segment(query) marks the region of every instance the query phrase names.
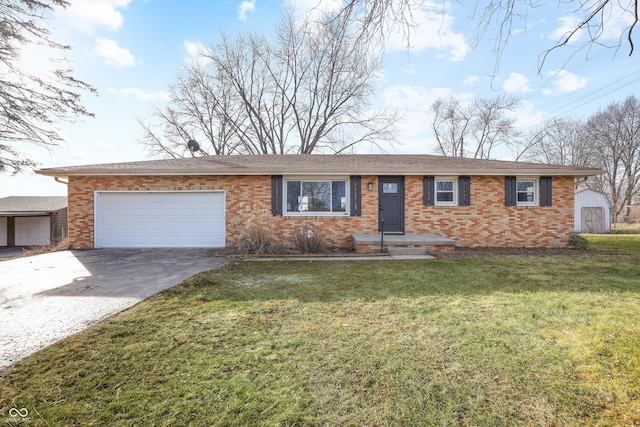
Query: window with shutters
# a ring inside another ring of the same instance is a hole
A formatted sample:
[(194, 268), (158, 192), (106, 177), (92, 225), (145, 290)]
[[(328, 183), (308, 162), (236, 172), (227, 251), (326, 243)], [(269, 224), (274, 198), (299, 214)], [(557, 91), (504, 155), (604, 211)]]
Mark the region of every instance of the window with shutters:
[(538, 196), (537, 198), (538, 190), (538, 182), (536, 179), (526, 178), (517, 178), (516, 183), (516, 202), (517, 206), (538, 206)]
[(550, 176), (534, 177), (525, 177), (505, 176), (505, 198), (504, 202), (505, 206), (553, 206), (553, 178)]
[(471, 206), (471, 178), (468, 176), (449, 177), (423, 176), (423, 206)]
[(306, 178), (304, 179), (285, 179), (284, 186), (285, 215), (295, 216), (298, 215), (312, 215), (345, 216), (349, 215), (349, 203), (348, 196), (349, 190), (348, 179), (333, 179), (331, 180)]
[(457, 205), (457, 180), (454, 178), (440, 178), (436, 177), (434, 181), (435, 201), (435, 206), (441, 205), (450, 206)]

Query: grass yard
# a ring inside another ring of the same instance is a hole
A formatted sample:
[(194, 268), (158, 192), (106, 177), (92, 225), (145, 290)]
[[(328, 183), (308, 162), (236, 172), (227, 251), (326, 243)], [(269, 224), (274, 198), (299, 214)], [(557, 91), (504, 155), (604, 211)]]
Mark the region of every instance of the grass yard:
[(612, 229), (612, 234), (584, 234), (592, 248), (602, 251), (616, 253), (640, 254), (640, 224), (617, 224)]
[(10, 367), (0, 375), (0, 422), (10, 422), (10, 408), (28, 408), (30, 425), (118, 425), (311, 426), (315, 425), (360, 426), (390, 425), (423, 426), (640, 426), (640, 249), (613, 253), (613, 245), (600, 240), (592, 250), (561, 255), (473, 255), (424, 261), (379, 262), (238, 262), (194, 277), (187, 282)]

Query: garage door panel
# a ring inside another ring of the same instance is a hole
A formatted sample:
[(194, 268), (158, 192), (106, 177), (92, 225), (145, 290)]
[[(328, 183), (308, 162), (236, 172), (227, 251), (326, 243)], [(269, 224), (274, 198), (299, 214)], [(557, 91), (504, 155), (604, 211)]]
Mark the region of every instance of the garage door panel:
[(0, 217), (0, 246), (7, 246), (8, 244), (8, 221), (7, 217)]
[(96, 247), (223, 247), (225, 243), (225, 196), (223, 192), (104, 192), (96, 196)]
[(15, 246), (40, 246), (49, 245), (51, 232), (50, 227), (50, 217), (15, 217)]

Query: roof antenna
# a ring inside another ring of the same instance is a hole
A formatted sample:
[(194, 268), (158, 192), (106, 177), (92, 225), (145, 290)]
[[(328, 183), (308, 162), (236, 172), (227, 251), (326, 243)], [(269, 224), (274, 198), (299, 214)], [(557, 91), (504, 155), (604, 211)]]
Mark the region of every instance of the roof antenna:
[(192, 139), (190, 139), (187, 144), (187, 146), (192, 156), (195, 157), (195, 155), (194, 153), (200, 150), (200, 148), (198, 142)]

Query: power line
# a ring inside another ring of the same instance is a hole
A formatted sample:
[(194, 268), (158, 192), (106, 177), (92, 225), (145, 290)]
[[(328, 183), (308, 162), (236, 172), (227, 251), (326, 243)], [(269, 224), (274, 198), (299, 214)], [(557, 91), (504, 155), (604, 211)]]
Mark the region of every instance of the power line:
[[(530, 128), (539, 123), (544, 121), (548, 118), (554, 117), (563, 114), (565, 115), (572, 112), (585, 105), (611, 95), (618, 91), (639, 81), (640, 78), (636, 72), (632, 72), (614, 80), (609, 83), (583, 95), (569, 102), (565, 103), (561, 106), (521, 126), (524, 129)], [(616, 74), (618, 74), (631, 66), (631, 64), (617, 70)], [(630, 77), (636, 77), (634, 80), (623, 82)], [(550, 106), (560, 104), (563, 101), (557, 101)], [(621, 84), (611, 90), (606, 90), (618, 84)]]

